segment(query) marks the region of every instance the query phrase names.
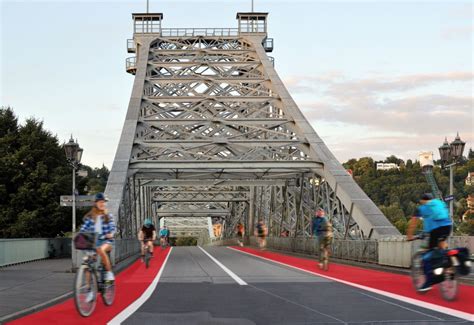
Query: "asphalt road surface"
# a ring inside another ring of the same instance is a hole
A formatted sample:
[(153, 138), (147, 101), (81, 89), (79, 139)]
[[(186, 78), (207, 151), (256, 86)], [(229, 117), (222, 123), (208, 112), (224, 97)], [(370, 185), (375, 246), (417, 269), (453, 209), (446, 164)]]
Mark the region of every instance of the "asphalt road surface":
[(211, 324), (233, 325), (242, 324), (420, 324), (466, 324), (470, 322), (455, 317), (402, 302), (319, 277), (223, 247), (207, 247), (203, 250), (199, 247), (177, 247), (172, 250), (159, 282), (151, 296), (141, 307), (128, 317), (124, 324)]

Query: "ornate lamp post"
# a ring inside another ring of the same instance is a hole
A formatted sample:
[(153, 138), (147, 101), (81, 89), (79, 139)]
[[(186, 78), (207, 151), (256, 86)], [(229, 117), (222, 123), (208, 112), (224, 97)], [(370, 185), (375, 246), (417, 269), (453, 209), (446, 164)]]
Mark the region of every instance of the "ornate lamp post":
[[(443, 168), (449, 168), (450, 172), (450, 196), (454, 195), (453, 194), (453, 167), (457, 164), (459, 160), (462, 156), (465, 145), (465, 142), (460, 139), (459, 133), (457, 133), (456, 139), (449, 144), (446, 137), (442, 146), (439, 147), (439, 151), (443, 166)], [(450, 215), (453, 219), (453, 207), (454, 201), (453, 198), (450, 202)]]
[(76, 194), (75, 177), (76, 171), (79, 166), (82, 157), (83, 149), (79, 147), (79, 144), (75, 142), (71, 134), (71, 137), (68, 143), (64, 144), (64, 147), (67, 159), (73, 169), (73, 182), (72, 189), (73, 193), (72, 196), (73, 200), (72, 205), (72, 228), (73, 236), (76, 231), (76, 205), (75, 207), (76, 198), (77, 192)]

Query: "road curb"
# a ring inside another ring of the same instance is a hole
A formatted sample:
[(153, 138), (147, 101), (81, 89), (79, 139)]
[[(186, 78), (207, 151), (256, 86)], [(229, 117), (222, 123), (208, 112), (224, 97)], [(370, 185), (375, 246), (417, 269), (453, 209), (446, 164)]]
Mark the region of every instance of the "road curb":
[[(35, 305), (23, 310), (10, 314), (0, 317), (0, 325), (1, 325), (14, 320), (28, 315), (39, 311), (45, 309), (54, 305), (65, 301), (73, 296), (73, 291), (70, 291), (63, 294), (40, 304)], [(115, 266), (115, 272), (119, 273), (126, 269), (132, 264), (139, 258), (139, 254), (135, 254), (137, 255), (131, 256), (120, 262)]]

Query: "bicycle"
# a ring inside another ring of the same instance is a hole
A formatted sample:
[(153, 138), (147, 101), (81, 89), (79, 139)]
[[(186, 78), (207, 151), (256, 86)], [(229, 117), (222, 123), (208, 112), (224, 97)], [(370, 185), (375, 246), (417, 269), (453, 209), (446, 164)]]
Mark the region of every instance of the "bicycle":
[(168, 242), (167, 237), (161, 237), (160, 240), (161, 249), (163, 250), (164, 249), (168, 246)]
[(151, 240), (144, 240), (143, 241), (143, 245), (145, 246), (144, 257), (143, 257), (146, 268), (149, 268), (150, 258), (151, 260), (151, 254), (149, 246), (148, 247), (147, 242)]
[[(113, 304), (115, 296), (115, 285), (114, 281), (104, 281), (106, 271), (100, 261), (97, 257), (97, 253), (92, 249), (87, 250), (81, 265), (77, 271), (75, 279), (74, 294), (74, 300), (76, 308), (81, 316), (86, 317), (90, 316), (95, 309), (97, 300), (97, 293), (101, 294), (105, 305), (109, 306)], [(97, 267), (97, 262), (100, 265)]]
[[(433, 284), (439, 284), (441, 295), (446, 301), (454, 301), (458, 295), (459, 285), (457, 278), (458, 274), (466, 275), (469, 273), (471, 265), (471, 260), (468, 258), (459, 259), (461, 254), (468, 256), (467, 248), (442, 250), (437, 248), (432, 250), (432, 254), (438, 253), (440, 261), (433, 269)], [(412, 282), (415, 288), (420, 293), (424, 293), (419, 291), (425, 282), (426, 278), (423, 267), (423, 260), (424, 256), (428, 251), (427, 245), (422, 245), (418, 251), (412, 256), (411, 274)], [(425, 234), (420, 234), (413, 237), (412, 241), (425, 239)]]

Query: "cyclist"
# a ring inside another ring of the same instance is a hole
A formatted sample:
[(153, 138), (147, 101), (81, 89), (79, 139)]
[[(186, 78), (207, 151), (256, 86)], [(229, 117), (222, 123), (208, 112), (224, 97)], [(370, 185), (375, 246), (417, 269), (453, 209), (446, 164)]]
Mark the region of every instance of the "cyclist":
[(245, 227), (242, 222), (239, 222), (236, 228), (237, 232), (237, 237), (239, 245), (242, 247), (244, 246), (244, 239), (245, 231)]
[(259, 220), (259, 221), (256, 227), (256, 235), (258, 239), (258, 243), (261, 250), (265, 250), (266, 244), (266, 237), (268, 232), (263, 220)]
[(146, 218), (148, 219), (145, 219), (144, 223), (139, 233), (138, 237), (140, 241), (142, 244), (141, 249), (141, 253), (142, 261), (144, 261), (145, 248), (148, 246), (151, 257), (153, 257), (153, 250), (154, 246), (153, 243), (156, 239), (156, 229), (151, 220), (152, 219)]
[(318, 238), (319, 248), (319, 265), (320, 269), (327, 268), (329, 252), (329, 248), (332, 242), (333, 236), (332, 226), (331, 224), (325, 215), (325, 211), (319, 207), (315, 213), (315, 217), (313, 217), (312, 222), (312, 234)]
[[(106, 271), (104, 280), (110, 282), (115, 280), (114, 274), (113, 274), (110, 260), (108, 254), (112, 250), (114, 243), (115, 223), (112, 215), (107, 213), (106, 206), (106, 199), (103, 193), (97, 193), (95, 196), (95, 202), (93, 207), (84, 217), (84, 222), (80, 229), (80, 232), (85, 232), (96, 233), (96, 252), (100, 257)], [(93, 300), (93, 294), (91, 290), (86, 298), (87, 302)]]
[(169, 242), (169, 233), (170, 235), (169, 229), (168, 231), (166, 224), (160, 231), (160, 241), (161, 247), (167, 246)]
[(426, 193), (421, 196), (420, 204), (415, 214), (410, 220), (407, 231), (407, 236), (408, 240), (413, 240), (413, 234), (416, 228), (419, 219), (423, 219), (423, 232), (429, 234), (429, 242), (428, 251), (424, 254), (423, 261), (423, 267), (426, 279), (425, 283), (418, 291), (427, 291), (431, 289), (433, 275), (432, 274), (430, 262), (431, 251), (436, 248), (445, 249), (447, 248), (446, 238), (450, 235), (452, 228), (452, 221), (449, 215), (448, 209), (445, 203), (439, 199), (435, 199), (430, 193)]

